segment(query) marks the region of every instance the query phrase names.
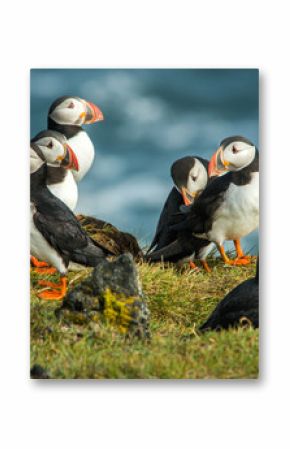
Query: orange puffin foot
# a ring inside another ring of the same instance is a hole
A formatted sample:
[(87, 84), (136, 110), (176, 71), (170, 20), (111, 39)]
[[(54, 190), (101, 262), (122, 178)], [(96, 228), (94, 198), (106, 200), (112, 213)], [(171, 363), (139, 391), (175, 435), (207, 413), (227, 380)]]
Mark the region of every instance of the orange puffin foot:
[(30, 256), (30, 261), (32, 266), (34, 267), (41, 268), (50, 266), (45, 262), (41, 261), (40, 261), (35, 257), (34, 256)]
[(45, 300), (53, 300), (58, 301), (63, 299), (64, 295), (60, 290), (49, 290), (39, 293), (38, 296), (39, 298)]
[(245, 255), (241, 246), (241, 244), (240, 240), (234, 240), (234, 243), (237, 255), (237, 259), (249, 259), (247, 260), (251, 261), (251, 256), (247, 255)]
[(225, 262), (230, 265), (249, 265), (251, 263), (251, 259), (244, 257), (240, 259), (238, 259), (230, 260), (230, 258), (228, 262)]
[(229, 258), (225, 252), (224, 247), (221, 245), (217, 245), (218, 249), (225, 264), (232, 265), (247, 265), (251, 263), (251, 258), (245, 256), (239, 258), (238, 256), (237, 258), (233, 260), (229, 259)]
[(189, 263), (190, 269), (191, 269), (197, 272), (200, 271), (196, 264), (192, 261), (189, 261)]
[(65, 277), (61, 277), (60, 282), (59, 284), (48, 281), (43, 280), (38, 282), (40, 286), (51, 287), (51, 289), (38, 293), (38, 297), (44, 300), (59, 300), (63, 299), (66, 294), (67, 290), (67, 278)]
[(209, 273), (211, 272), (211, 270), (208, 264), (205, 260), (201, 260), (201, 263), (205, 271)]
[(57, 270), (56, 269), (52, 267), (47, 267), (49, 268), (36, 268), (35, 267), (34, 272), (41, 274), (55, 274)]

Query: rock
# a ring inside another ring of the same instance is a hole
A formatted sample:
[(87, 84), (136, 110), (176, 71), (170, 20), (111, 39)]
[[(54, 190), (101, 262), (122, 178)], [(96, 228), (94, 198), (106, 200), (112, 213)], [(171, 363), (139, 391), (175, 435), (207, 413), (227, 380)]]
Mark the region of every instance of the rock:
[(101, 319), (117, 328), (121, 333), (140, 337), (149, 337), (148, 323), (149, 319), (149, 312), (139, 279), (137, 269), (131, 254), (125, 254), (120, 256), (114, 261), (102, 260), (89, 276), (72, 290), (68, 294), (64, 300), (62, 305), (56, 312), (57, 316), (68, 322), (73, 322), (77, 324), (85, 324), (91, 321), (98, 321)]
[(84, 230), (89, 234), (91, 238), (97, 242), (103, 247), (116, 256), (126, 253), (131, 253), (135, 259), (141, 258), (143, 254), (140, 248), (136, 238), (132, 235), (121, 231), (111, 224), (93, 217), (89, 216), (82, 215), (78, 215), (77, 218)]
[(33, 379), (50, 379), (50, 377), (48, 373), (42, 366), (38, 364), (34, 364), (31, 369), (30, 372), (30, 378)]

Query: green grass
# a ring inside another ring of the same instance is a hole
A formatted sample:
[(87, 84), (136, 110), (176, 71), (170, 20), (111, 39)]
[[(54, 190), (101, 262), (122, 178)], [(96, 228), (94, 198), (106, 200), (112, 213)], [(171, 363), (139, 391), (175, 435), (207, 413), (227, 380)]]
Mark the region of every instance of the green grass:
[[(115, 330), (102, 323), (93, 322), (85, 326), (73, 324), (69, 326), (57, 320), (54, 312), (60, 303), (40, 301), (36, 296), (36, 282), (38, 275), (32, 273), (31, 304), (31, 365), (38, 363), (46, 369), (52, 378), (147, 378), (190, 378), (199, 379), (220, 378), (258, 378), (259, 352), (259, 331), (251, 328), (207, 333), (200, 336), (197, 330), (224, 295), (239, 283), (255, 274), (255, 264), (245, 267), (225, 267), (219, 260), (209, 262), (214, 267), (212, 273), (195, 273), (187, 269), (178, 272), (175, 268), (161, 265), (150, 265), (143, 263), (138, 265), (144, 293), (148, 296), (148, 303), (151, 313), (150, 328), (152, 337), (150, 341), (130, 340), (126, 339)], [(79, 273), (70, 273), (71, 287), (88, 274), (89, 270)]]

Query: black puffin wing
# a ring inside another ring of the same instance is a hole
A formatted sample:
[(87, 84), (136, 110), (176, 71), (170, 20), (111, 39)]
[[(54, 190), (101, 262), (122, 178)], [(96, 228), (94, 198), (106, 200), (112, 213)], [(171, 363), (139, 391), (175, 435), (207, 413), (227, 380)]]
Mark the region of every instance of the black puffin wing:
[(173, 187), (167, 198), (160, 215), (156, 230), (155, 235), (149, 248), (147, 253), (156, 246), (159, 247), (167, 245), (172, 239), (173, 231), (170, 231), (170, 220), (171, 216), (175, 214), (179, 210), (179, 206), (183, 203), (181, 196), (175, 187)]
[(77, 250), (84, 248), (88, 245), (89, 241), (88, 237), (81, 228), (74, 216), (69, 216), (69, 214), (63, 214), (59, 213), (57, 217), (43, 214), (37, 210), (33, 217), (34, 223), (37, 228), (52, 247), (61, 253), (70, 254)]
[(83, 249), (88, 246), (93, 251), (93, 247), (101, 249), (106, 253), (110, 253), (110, 251), (100, 243), (93, 240), (81, 226), (81, 225), (71, 210), (60, 200), (56, 197), (52, 197), (49, 202), (44, 203), (40, 202), (36, 208), (37, 213), (33, 220), (37, 220), (36, 226), (42, 226), (42, 232), (50, 243), (52, 245), (67, 253), (72, 254), (74, 251)]
[(178, 223), (171, 226), (172, 230), (190, 230), (197, 234), (205, 233), (211, 229), (214, 214), (221, 204), (224, 198), (225, 193), (227, 190), (231, 181), (232, 173), (228, 173), (215, 179), (207, 185), (205, 189), (190, 208), (190, 210), (185, 213), (179, 215), (178, 219)]

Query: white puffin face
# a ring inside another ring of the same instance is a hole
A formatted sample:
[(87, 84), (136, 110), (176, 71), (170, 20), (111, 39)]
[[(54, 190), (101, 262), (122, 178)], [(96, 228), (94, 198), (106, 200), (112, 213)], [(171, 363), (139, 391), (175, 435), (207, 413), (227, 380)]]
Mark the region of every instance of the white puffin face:
[(86, 107), (85, 102), (79, 99), (72, 97), (64, 100), (52, 110), (52, 111), (49, 115), (53, 120), (55, 122), (62, 125), (81, 125), (85, 122), (86, 112)]
[(234, 141), (225, 147), (221, 154), (221, 161), (225, 167), (229, 170), (233, 171), (237, 171), (242, 169), (250, 164), (254, 160), (255, 156), (255, 146), (249, 144), (241, 141)]
[(184, 204), (188, 206), (193, 203), (194, 199), (200, 194), (202, 190), (206, 187), (208, 179), (207, 171), (203, 164), (196, 158), (192, 156), (188, 156), (175, 161), (171, 168), (171, 175), (175, 186), (181, 195), (183, 199)]
[(205, 188), (208, 180), (208, 177), (207, 172), (203, 164), (197, 159), (195, 159), (195, 163), (192, 169), (190, 170), (187, 183), (187, 190), (193, 197)]
[(31, 174), (37, 171), (44, 163), (44, 162), (34, 150), (31, 146), (30, 148), (30, 174)]
[(66, 149), (63, 143), (51, 136), (50, 137), (46, 136), (38, 139), (35, 143), (41, 151), (48, 165), (59, 166), (64, 158), (66, 154)]

